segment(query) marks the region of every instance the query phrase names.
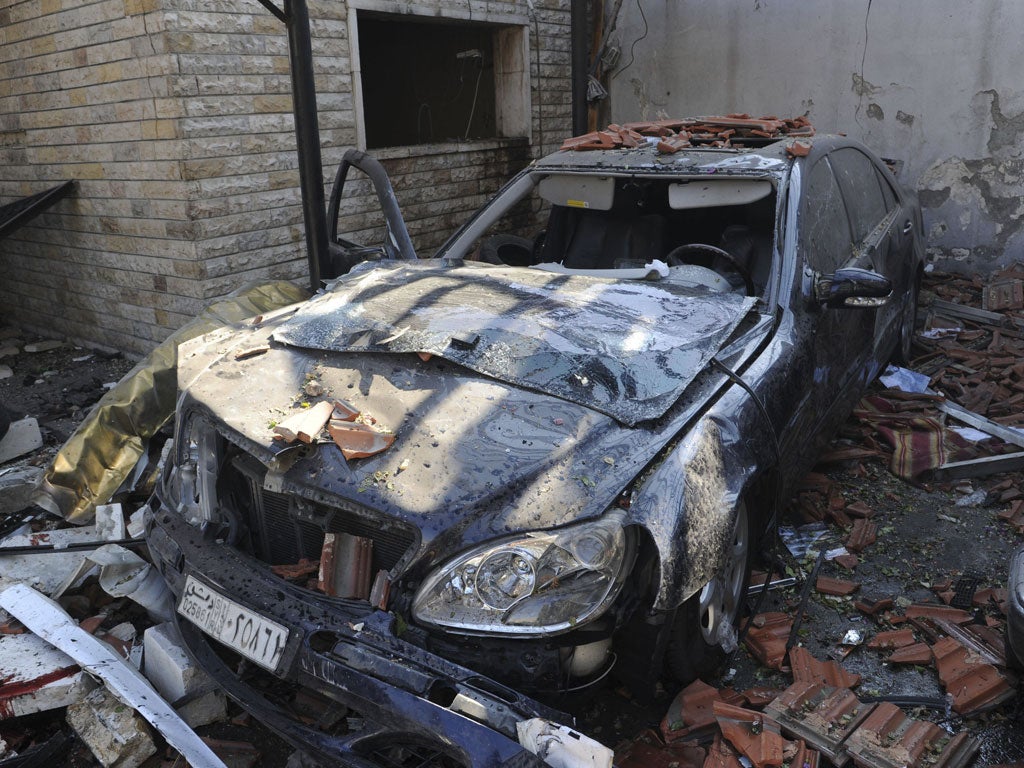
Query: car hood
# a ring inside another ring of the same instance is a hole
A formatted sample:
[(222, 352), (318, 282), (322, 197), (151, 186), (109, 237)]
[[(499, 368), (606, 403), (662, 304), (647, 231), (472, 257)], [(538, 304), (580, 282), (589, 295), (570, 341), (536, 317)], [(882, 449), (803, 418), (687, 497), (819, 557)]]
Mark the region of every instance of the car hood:
[(661, 281), (621, 281), (477, 264), (452, 265), (436, 261), (366, 265), (334, 283), (328, 291), (308, 302), (273, 333), (273, 340), (294, 347), (331, 352), (417, 353), (441, 357), (496, 380), (572, 402), (608, 415), (626, 426), (661, 417), (707, 364), (753, 305), (754, 299)]

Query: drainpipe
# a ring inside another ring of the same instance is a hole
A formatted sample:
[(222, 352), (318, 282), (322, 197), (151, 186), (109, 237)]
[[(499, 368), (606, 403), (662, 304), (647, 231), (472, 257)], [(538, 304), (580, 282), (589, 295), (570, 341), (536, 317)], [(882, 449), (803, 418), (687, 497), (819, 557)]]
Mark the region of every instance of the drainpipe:
[(315, 90), (308, 9), (306, 0), (284, 0), (284, 14), (262, 0), (259, 1), (285, 22), (288, 34), (294, 117), (299, 165), (300, 184), (311, 288), (314, 292), (320, 288), (321, 277), (334, 277), (330, 273), (322, 159), (321, 155), (316, 94)]
[(580, 135), (587, 132), (588, 121), (587, 98), (588, 72), (588, 49), (590, 36), (588, 32), (586, 20), (588, 3), (584, 0), (570, 0), (571, 10), (571, 81), (572, 103), (572, 135)]

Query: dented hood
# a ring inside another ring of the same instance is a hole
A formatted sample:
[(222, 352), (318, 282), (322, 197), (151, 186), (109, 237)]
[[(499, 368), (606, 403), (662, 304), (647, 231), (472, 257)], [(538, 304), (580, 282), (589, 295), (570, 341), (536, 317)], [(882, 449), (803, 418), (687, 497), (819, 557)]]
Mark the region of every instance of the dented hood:
[(478, 264), (450, 265), (436, 261), (423, 262), (367, 265), (335, 283), (328, 292), (310, 301), (273, 333), (273, 340), (290, 346), (329, 352), (421, 353), (443, 358), (505, 383), (547, 394), (607, 414), (626, 426), (662, 416), (711, 359), (754, 303), (753, 299), (660, 281), (621, 281)]

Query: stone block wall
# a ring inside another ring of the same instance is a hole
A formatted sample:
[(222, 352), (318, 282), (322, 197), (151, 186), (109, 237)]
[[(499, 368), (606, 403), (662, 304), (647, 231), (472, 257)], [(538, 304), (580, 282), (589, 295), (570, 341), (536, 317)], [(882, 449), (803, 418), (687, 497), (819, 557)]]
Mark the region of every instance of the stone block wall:
[[(252, 280), (276, 278), (307, 280), (290, 89), (290, 71), (284, 26), (254, 0), (22, 0), (0, 7), (0, 205), (74, 177), (78, 190), (35, 221), (0, 241), (0, 293), (8, 319), (27, 329), (134, 352), (145, 352), (210, 301)], [(525, 2), (352, 0), (382, 12), (408, 13), (410, 9), (467, 19), (499, 18), (523, 24), (529, 38), (531, 136), (394, 148), (377, 151), (391, 174), (417, 250), (426, 256), (511, 175), (540, 153), (553, 150), (569, 132), (569, 0), (537, 0), (532, 15)], [(350, 8), (345, 0), (309, 0), (327, 195), (343, 151), (359, 142), (349, 43)], [(340, 229), (358, 236), (372, 236), (374, 203), (366, 194), (344, 205)]]

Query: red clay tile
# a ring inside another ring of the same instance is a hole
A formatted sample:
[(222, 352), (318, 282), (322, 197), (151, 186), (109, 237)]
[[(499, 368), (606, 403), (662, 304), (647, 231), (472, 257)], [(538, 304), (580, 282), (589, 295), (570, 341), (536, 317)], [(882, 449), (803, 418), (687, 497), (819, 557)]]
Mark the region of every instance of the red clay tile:
[(857, 555), (852, 553), (837, 556), (832, 560), (844, 568), (851, 571), (856, 569), (856, 568), (859, 563), (859, 559)]
[(838, 688), (851, 688), (856, 686), (861, 680), (859, 675), (848, 672), (835, 662), (829, 661), (822, 662), (818, 660), (805, 648), (797, 646), (790, 650), (789, 657), (793, 677), (795, 682), (818, 682)]
[(925, 603), (917, 603), (905, 608), (904, 615), (909, 619), (924, 617), (933, 618), (942, 618), (957, 624), (963, 624), (973, 620), (973, 616), (969, 613), (965, 611), (947, 606)]
[(644, 731), (624, 745), (620, 745), (615, 751), (615, 765), (619, 768), (703, 768), (706, 756), (705, 750), (695, 743), (687, 742), (668, 744), (661, 742), (656, 733), (649, 729)]
[(875, 635), (869, 642), (867, 647), (874, 650), (889, 650), (901, 648), (909, 646), (915, 643), (914, 633), (912, 628), (908, 627), (904, 629), (881, 632)]
[(730, 744), (723, 739), (720, 733), (716, 733), (714, 739), (712, 746), (709, 748), (703, 768), (744, 768), (739, 759), (738, 753), (734, 750)]
[(311, 576), (319, 571), (319, 560), (310, 560), (306, 558), (301, 558), (296, 564), (284, 564), (271, 566), (271, 571), (276, 575), (288, 580)]
[(787, 756), (787, 763), (790, 768), (818, 768), (820, 759), (818, 751), (811, 748), (801, 739), (794, 744), (794, 751), (792, 757)]
[(932, 648), (940, 680), (953, 701), (953, 709), (960, 714), (965, 714), (989, 709), (1014, 697), (1017, 692), (993, 665), (985, 663), (979, 655), (969, 650), (952, 638), (941, 638)]
[(713, 710), (724, 738), (730, 742), (734, 748), (751, 760), (756, 768), (766, 768), (770, 766), (781, 766), (783, 762), (783, 742), (778, 723), (761, 713), (722, 703), (717, 701), (713, 706)]
[(786, 655), (786, 646), (792, 627), (792, 620), (787, 614), (776, 612), (768, 612), (755, 616), (746, 637), (745, 641), (750, 651), (763, 665), (776, 670), (781, 669), (783, 661)]
[(818, 576), (815, 587), (818, 592), (823, 594), (835, 596), (847, 596), (853, 594), (862, 586), (858, 583), (824, 576)]
[(854, 606), (863, 613), (870, 616), (874, 616), (880, 612), (892, 609), (895, 605), (892, 598), (885, 598), (874, 600), (863, 596), (854, 602)]
[(845, 511), (850, 517), (867, 518), (872, 518), (876, 513), (867, 504), (862, 501), (857, 501), (847, 506)]
[(933, 655), (930, 646), (926, 643), (916, 643), (897, 649), (887, 657), (886, 661), (890, 663), (900, 664), (921, 665), (927, 665), (933, 662)]
[(952, 736), (933, 723), (909, 719), (896, 705), (885, 702), (879, 704), (857, 729), (848, 738), (845, 745), (857, 766), (863, 768), (957, 768), (967, 765), (977, 751), (978, 745), (966, 732)]
[(707, 734), (716, 725), (712, 707), (715, 701), (722, 701), (720, 691), (698, 679), (680, 691), (669, 706), (660, 725), (661, 733), (666, 743)]
[(758, 709), (762, 708), (777, 698), (783, 691), (777, 688), (764, 686), (755, 686), (741, 692), (741, 696), (748, 706)]
[(846, 548), (852, 552), (859, 553), (876, 541), (877, 535), (877, 528), (876, 524), (865, 518), (859, 518), (854, 521), (853, 527), (845, 542)]
[(873, 705), (862, 704), (848, 688), (838, 688), (810, 682), (799, 682), (793, 684), (766, 708), (766, 713), (776, 720), (788, 735), (805, 740), (828, 757), (832, 762), (840, 765), (846, 762), (843, 741), (873, 709)]

